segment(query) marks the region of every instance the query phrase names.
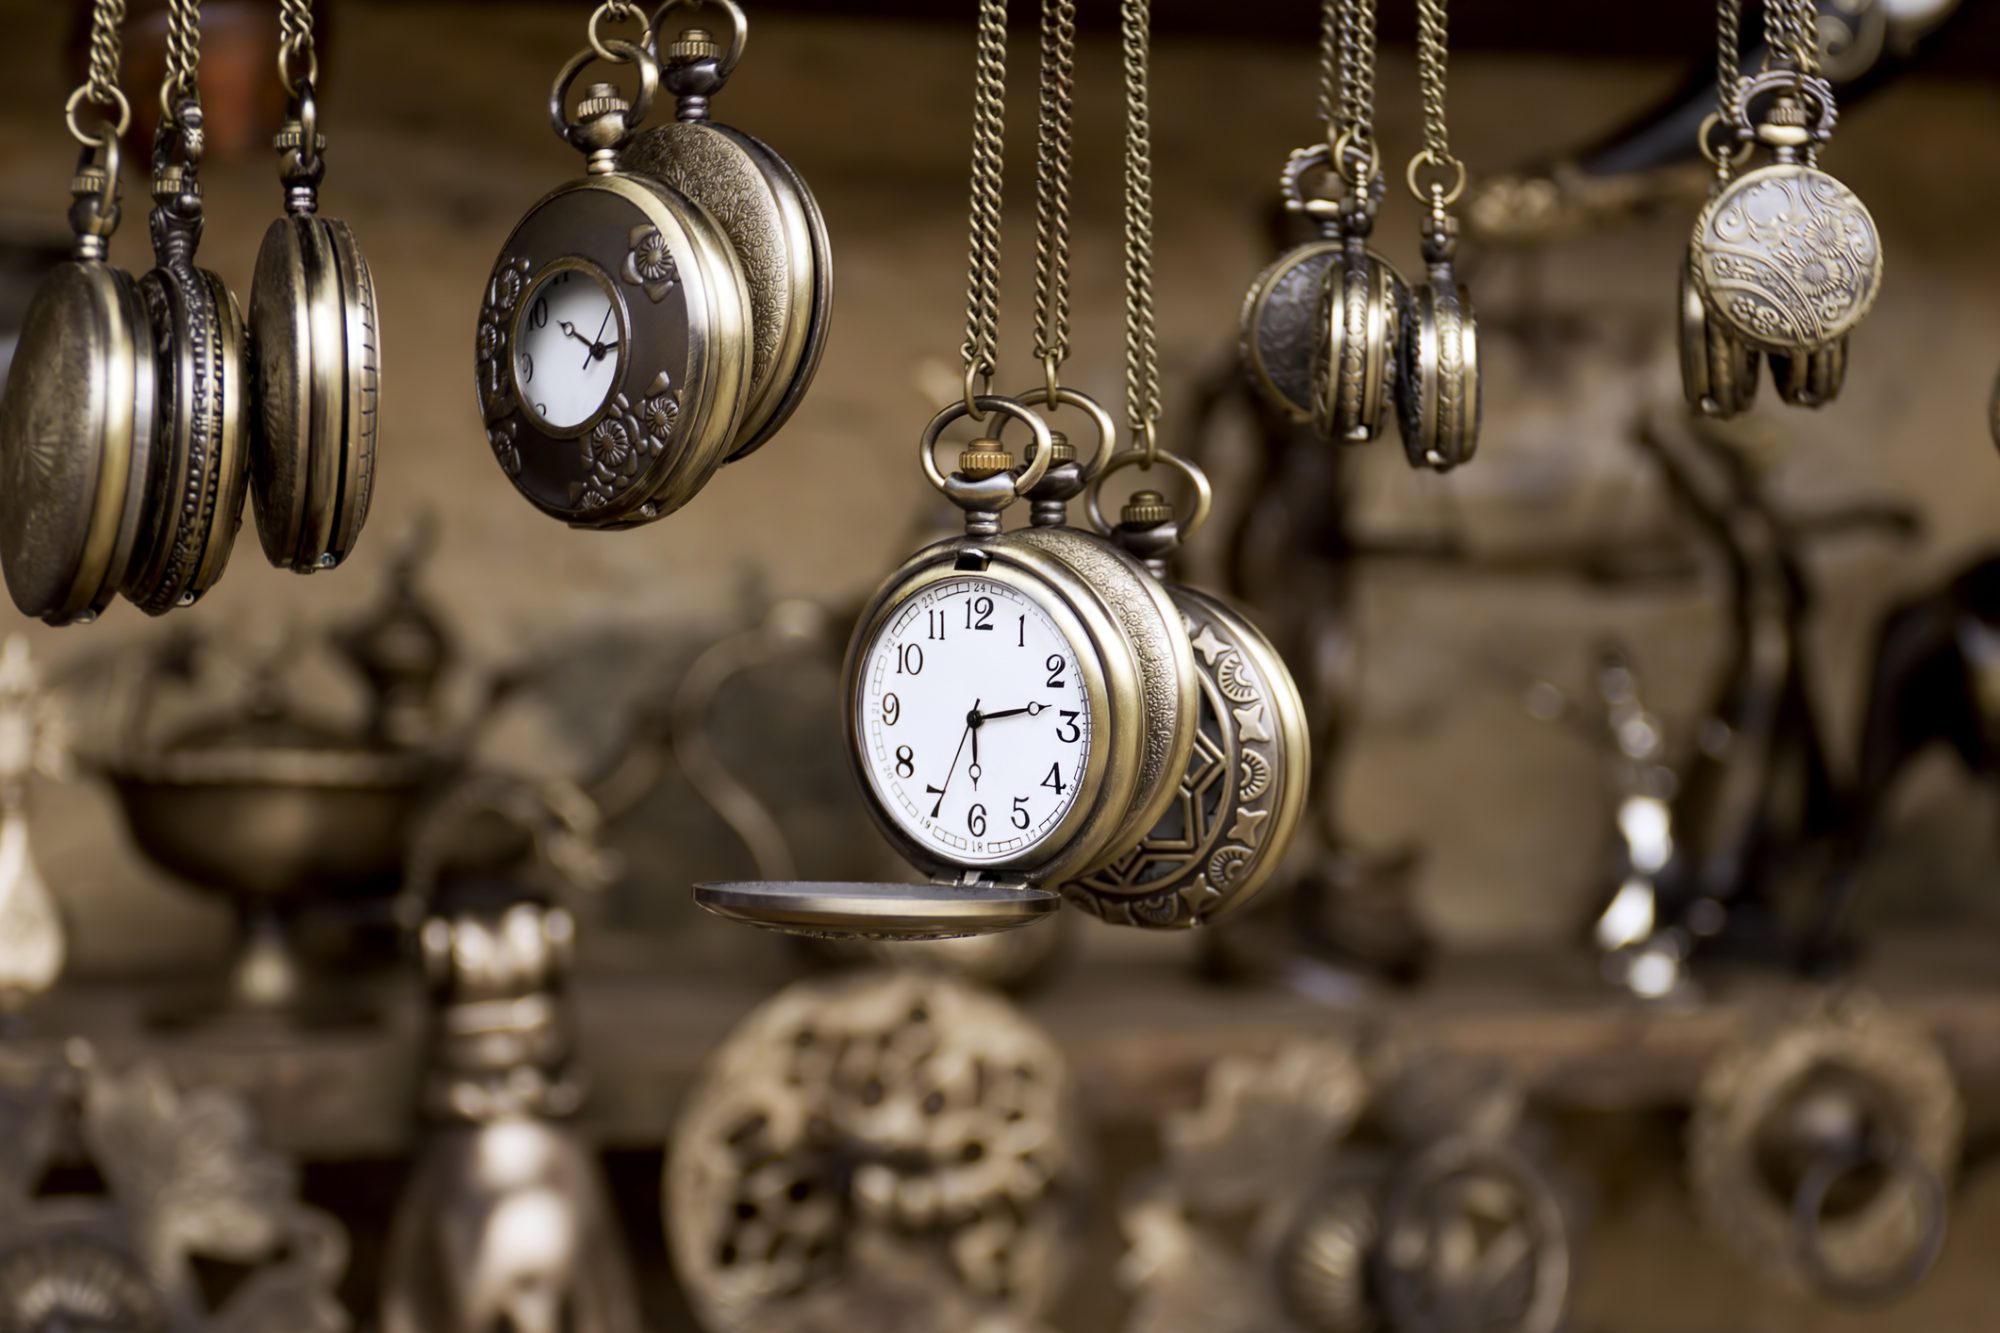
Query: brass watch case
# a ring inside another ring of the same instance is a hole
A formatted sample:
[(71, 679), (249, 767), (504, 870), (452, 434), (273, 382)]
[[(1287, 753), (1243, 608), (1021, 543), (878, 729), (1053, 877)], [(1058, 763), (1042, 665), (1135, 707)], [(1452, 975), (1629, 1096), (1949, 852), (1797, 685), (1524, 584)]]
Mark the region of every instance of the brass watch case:
[(1711, 418), (1728, 419), (1750, 408), (1758, 389), (1759, 359), (1757, 351), (1709, 316), (1705, 300), (1693, 278), (1692, 255), (1682, 267), (1680, 285), (1679, 344), (1681, 376), (1685, 399), (1692, 410)]
[(1166, 586), (1191, 633), (1200, 692), (1197, 737), (1167, 813), (1138, 842), (1115, 859), (1062, 886), (1066, 899), (1109, 921), (1141, 927), (1184, 928), (1215, 923), (1250, 900), (1277, 870), (1305, 808), (1310, 778), (1310, 735), (1303, 701), (1284, 662), (1263, 634), (1227, 604), (1193, 588)]
[(354, 548), (370, 507), (375, 461), (380, 363), (378, 318), (371, 273), (346, 224), (309, 214), (292, 214), (273, 221), (260, 245), (250, 299), (250, 322), (259, 378), (259, 411), (252, 416), (251, 495), (260, 543), (272, 565), (302, 573), (338, 566)]
[(1293, 247), (1260, 273), (1245, 296), (1240, 318), (1240, 352), (1246, 375), (1263, 400), (1291, 421), (1304, 425), (1314, 419), (1314, 359), (1320, 336), (1321, 300), (1328, 273), (1340, 260), (1345, 247), (1339, 239), (1323, 239)]
[[(1071, 566), (1043, 551), (1005, 538), (960, 537), (937, 543), (914, 555), (886, 579), (862, 610), (845, 657), (842, 692), (848, 753), (872, 818), (898, 852), (927, 877), (951, 879), (970, 871), (987, 880), (1051, 884), (1080, 870), (1113, 843), (1138, 791), (1148, 751), (1143, 726), (1134, 726), (1147, 706), (1146, 684), (1137, 653), (1116, 613)], [(1050, 833), (1011, 859), (968, 866), (944, 859), (938, 850), (910, 836), (881, 801), (863, 757), (864, 740), (858, 726), (865, 682), (861, 674), (867, 651), (900, 608), (935, 584), (961, 577), (969, 571), (1010, 586), (1043, 608), (1076, 650), (1089, 710), (1091, 746), (1075, 801)]]
[(1098, 862), (1136, 843), (1157, 825), (1174, 803), (1198, 733), (1200, 692), (1188, 627), (1167, 586), (1134, 557), (1098, 534), (1069, 526), (1029, 526), (1002, 535), (998, 541), (1012, 547), (1026, 546), (1055, 558), (1087, 586), (1111, 614), (1130, 648), (1142, 696), (1142, 712), (1112, 717), (1115, 729), (1141, 731), (1143, 742), (1132, 796), (1125, 816), (1097, 858)]
[(1483, 412), (1483, 384), (1480, 373), (1476, 317), (1468, 290), (1442, 269), (1431, 280), (1406, 291), (1399, 331), (1396, 394), (1399, 428), (1410, 466), (1445, 471), (1469, 461), (1475, 454)]
[[(530, 209), (510, 234), (493, 269), (480, 317), (476, 354), (477, 393), (491, 448), (515, 488), (539, 510), (579, 528), (625, 528), (663, 518), (690, 500), (719, 467), (737, 434), (751, 386), (750, 303), (743, 269), (713, 217), (666, 184), (645, 175), (613, 172), (586, 176), (558, 187)], [(617, 302), (625, 347), (621, 380), (598, 411), (574, 430), (554, 432), (540, 426), (519, 399), (511, 352), (527, 294), (550, 267), (587, 261), (605, 276)]]
[(0, 408), (0, 561), (11, 597), (22, 612), (58, 626), (95, 619), (125, 580), (137, 554), (155, 434), (158, 370), (150, 315), (130, 274), (103, 261), (86, 259), (62, 263), (41, 283), (27, 311)]
[(742, 266), (749, 293), (752, 357), (749, 398), (726, 461), (738, 461), (766, 443), (788, 420), (812, 382), (825, 348), (831, 307), (832, 262), (824, 217), (807, 185), (789, 163), (757, 138), (728, 126), (703, 120), (673, 122), (641, 133), (619, 154), (622, 169), (660, 179), (714, 216)]
[(217, 274), (182, 260), (155, 267), (137, 283), (152, 319), (156, 353), (160, 432), (149, 483), (142, 558), (120, 589), (135, 604), (152, 616), (194, 604), (222, 575), (240, 525), (248, 478), (248, 427), (244, 404), (251, 376), (241, 314), (233, 295)]
[(1318, 432), (1330, 441), (1365, 444), (1378, 437), (1387, 415), (1395, 379), (1400, 324), (1406, 301), (1403, 282), (1389, 264), (1354, 238), (1348, 241), (1338, 263), (1328, 267), (1322, 287), (1313, 364), (1313, 422)]
[(1805, 353), (1770, 353), (1773, 382), (1782, 399), (1790, 405), (1812, 408), (1823, 406), (1835, 399), (1844, 383), (1847, 366), (1847, 341), (1844, 337)]
[(1710, 316), (1752, 347), (1768, 352), (1801, 353), (1836, 341), (1857, 326), (1873, 304), (1881, 282), (1883, 259), (1879, 233), (1866, 207), (1850, 189), (1830, 174), (1799, 162), (1778, 162), (1737, 176), (1721, 187), (1699, 215), (1691, 242), (1691, 267)]

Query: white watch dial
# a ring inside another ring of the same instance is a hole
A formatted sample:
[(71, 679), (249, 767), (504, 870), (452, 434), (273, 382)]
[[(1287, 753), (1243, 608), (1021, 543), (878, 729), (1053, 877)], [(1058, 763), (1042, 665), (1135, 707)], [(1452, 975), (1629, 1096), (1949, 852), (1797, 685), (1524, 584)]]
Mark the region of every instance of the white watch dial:
[(897, 607), (865, 650), (855, 705), (865, 773), (878, 801), (907, 833), (948, 861), (980, 866), (1019, 857), (1050, 836), (1074, 806), (1088, 765), (1092, 739), (1088, 693), (1075, 648), (1036, 600), (1007, 583), (974, 574), (935, 583)]
[(610, 284), (592, 268), (568, 264), (544, 275), (524, 299), (513, 347), (513, 372), (519, 400), (535, 419), (553, 430), (574, 430), (595, 416), (621, 378), (624, 332)]

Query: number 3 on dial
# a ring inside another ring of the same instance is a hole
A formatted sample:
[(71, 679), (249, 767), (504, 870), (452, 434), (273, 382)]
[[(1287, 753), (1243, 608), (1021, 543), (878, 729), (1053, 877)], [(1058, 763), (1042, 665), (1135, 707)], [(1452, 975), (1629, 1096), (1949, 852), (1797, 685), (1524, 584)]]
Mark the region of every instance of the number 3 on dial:
[(904, 832), (946, 862), (975, 866), (1026, 858), (1059, 829), (1079, 797), (1091, 755), (1090, 703), (1076, 648), (1045, 609), (1029, 595), (1001, 580), (968, 574), (933, 583), (891, 610), (862, 652), (854, 708), (863, 771), (877, 803)]

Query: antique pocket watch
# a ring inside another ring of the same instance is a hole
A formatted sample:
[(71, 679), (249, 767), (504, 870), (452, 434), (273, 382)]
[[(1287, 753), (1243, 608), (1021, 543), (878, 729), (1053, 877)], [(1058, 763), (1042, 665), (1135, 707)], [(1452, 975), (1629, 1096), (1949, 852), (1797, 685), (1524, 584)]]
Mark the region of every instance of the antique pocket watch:
[(710, 119), (710, 103), (734, 70), (746, 41), (747, 23), (737, 0), (718, 0), (735, 27), (726, 52), (708, 31), (690, 27), (659, 52), (662, 82), (679, 99), (676, 121), (640, 132), (621, 152), (622, 170), (662, 180), (715, 218), (742, 265), (750, 303), (751, 367), (749, 397), (725, 461), (737, 461), (768, 441), (787, 421), (811, 384), (825, 346), (831, 307), (832, 264), (824, 218), (809, 188), (792, 165), (758, 138)]
[(1264, 400), (1290, 420), (1302, 424), (1313, 418), (1313, 365), (1322, 297), (1328, 273), (1340, 260), (1346, 248), (1339, 232), (1337, 202), (1306, 196), (1304, 181), (1311, 172), (1330, 170), (1330, 147), (1319, 144), (1293, 151), (1279, 180), (1286, 216), (1309, 218), (1318, 234), (1286, 251), (1258, 275), (1245, 297), (1241, 313), (1239, 348), (1246, 375)]
[[(751, 307), (744, 269), (715, 218), (659, 178), (623, 169), (619, 155), (655, 99), (659, 65), (645, 45), (595, 36), (602, 8), (592, 17), (592, 45), (567, 62), (550, 93), (550, 117), (560, 137), (587, 154), (587, 175), (556, 188), (530, 209), (510, 234), (493, 269), (480, 315), (476, 354), (477, 390), (491, 448), (515, 488), (541, 511), (580, 527), (613, 528), (653, 521), (679, 508), (704, 485), (736, 440), (752, 386)], [(574, 122), (567, 118), (568, 90), (584, 67), (601, 56), (638, 68), (638, 100), (629, 106), (608, 83), (588, 87)]]
[(371, 273), (346, 223), (319, 216), (317, 194), (325, 168), (314, 87), (316, 72), (309, 7), (299, 16), (289, 4), (283, 9), (279, 69), (291, 99), (288, 118), (276, 141), (287, 213), (270, 225), (259, 249), (250, 299), (250, 328), (259, 381), (259, 410), (252, 415), (251, 496), (261, 545), (273, 565), (303, 573), (335, 567), (352, 549), (368, 513), (373, 487), (379, 382), (379, 323)]

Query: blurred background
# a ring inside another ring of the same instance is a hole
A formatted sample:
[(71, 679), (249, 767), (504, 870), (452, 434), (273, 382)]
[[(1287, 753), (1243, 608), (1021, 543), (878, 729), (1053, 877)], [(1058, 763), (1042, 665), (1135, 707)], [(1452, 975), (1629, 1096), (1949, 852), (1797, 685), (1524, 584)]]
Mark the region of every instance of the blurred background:
[[(1968, 1148), (1944, 1255), (1929, 1280), (1889, 1310), (1843, 1308), (1744, 1262), (1697, 1222), (1680, 1173), (1685, 1104), (1705, 1058), (1790, 991), (1790, 957), (1763, 956), (1668, 1019), (1604, 980), (1590, 941), (1620, 789), (1596, 715), (1612, 645), (1668, 733), (1694, 738), (1731, 660), (1731, 567), (1639, 435), (1678, 396), (1673, 286), (1706, 176), (1642, 130), (1697, 100), (1714, 54), (1707, 6), (1466, 1), (1453, 7), (1452, 143), (1473, 171), (1467, 274), (1480, 314), (1486, 418), (1478, 462), (1446, 477), (1411, 472), (1393, 442), (1343, 457), (1306, 582), (1337, 569), (1345, 655), (1338, 755), (1315, 795), (1379, 887), (1369, 946), (1326, 926), (1314, 950), (1208, 946), (1073, 920), (1053, 979), (1022, 1002), (1073, 1060), (1099, 1152), (1087, 1244), (1048, 1322), (1072, 1330), (1124, 1327), (1118, 1183), (1152, 1168), (1160, 1116), (1196, 1105), (1209, 1059), (1388, 1018), (1445, 1047), (1501, 1062), (1527, 1089), (1591, 1202), (1573, 1237), (1572, 1326), (1625, 1333), (1988, 1329), (2000, 1289), (1983, 1254), (2000, 1232), (2000, 1186), (1976, 1165), (2000, 1067), (2000, 993), (1989, 985), (2000, 914), (1990, 777), (1964, 744), (1926, 747), (1897, 768), (1854, 874), (1853, 965), (1899, 1014), (1938, 1035), (1968, 1101)], [(657, 1182), (666, 1133), (699, 1060), (760, 997), (806, 967), (792, 946), (699, 914), (687, 885), (760, 868), (668, 751), (674, 691), (710, 646), (783, 617), (778, 649), (716, 687), (698, 717), (716, 756), (768, 803), (803, 875), (829, 878), (894, 868), (848, 783), (834, 693), (848, 616), (883, 574), (946, 518), (913, 461), (918, 427), (958, 392), (973, 6), (929, 0), (834, 5), (753, 0), (751, 48), (716, 109), (792, 161), (825, 209), (837, 272), (832, 338), (815, 386), (781, 437), (667, 521), (627, 533), (574, 532), (528, 509), (490, 460), (471, 387), (473, 336), (485, 275), (517, 217), (580, 166), (547, 126), (548, 83), (581, 42), (587, 5), (319, 0), (325, 213), (348, 221), (372, 263), (382, 325), (381, 452), (370, 528), (342, 570), (302, 581), (239, 550), (228, 576), (181, 625), (119, 606), (89, 629), (12, 625), (68, 706), (81, 749), (122, 738), (136, 690), (163, 729), (234, 707), (274, 679), (300, 712), (353, 727), (381, 702), (330, 636), (418, 621), (441, 636), (436, 725), (458, 725), (507, 683), (477, 741), (482, 766), (619, 787), (606, 838), (620, 870), (582, 909), (580, 1027), (596, 1093), (588, 1111), (655, 1328), (695, 1328), (664, 1261)], [(1873, 506), (1889, 521), (1798, 542), (1802, 668), (1832, 766), (1858, 772), (1884, 617), (1987, 556), (2000, 494), (1988, 408), (2000, 362), (2000, 4), (1855, 4), (1856, 82), (1825, 160), (1872, 208), (1886, 248), (1886, 278), (1836, 405), (1785, 411), (1770, 391), (1727, 440), (1760, 504), (1801, 516)], [(356, 1250), (343, 1293), (372, 1320), (383, 1221), (406, 1182), (422, 1021), (387, 943), (373, 946), (387, 1020), (257, 1047), (200, 1025), (161, 1036), (138, 1016), (158, 994), (230, 966), (240, 922), (226, 894), (196, 892), (133, 846), (117, 789), (85, 767), (34, 799), (34, 855), (66, 919), (70, 962), (41, 1026), (81, 1023), (115, 1050), (165, 1050), (179, 1072), (232, 1085), (264, 1110), (272, 1138), (308, 1162), (306, 1193), (347, 1220)], [(1296, 0), (1160, 1), (1153, 71), (1158, 297), (1169, 443), (1210, 459), (1224, 518), (1186, 553), (1189, 582), (1230, 582), (1229, 540), (1280, 445), (1243, 412), (1194, 421), (1233, 367), (1243, 291), (1277, 249), (1275, 180), (1288, 152), (1315, 137), (1315, 7)], [(11, 331), (41, 266), (63, 250), (73, 149), (59, 111), (82, 66), (79, 5), (0, 0), (0, 314)], [(272, 73), (276, 5), (209, 0), (202, 80), (211, 123), (202, 258), (245, 296), (258, 240), (282, 203), (267, 144), (283, 104)], [(1122, 292), (1116, 7), (1081, 5), (1072, 383), (1120, 402)], [(1032, 385), (1034, 13), (1014, 5), (1001, 381)], [(1410, 5), (1384, 6), (1379, 134), (1393, 162), (1420, 143)], [(162, 15), (136, 2), (124, 68), (135, 107), (151, 105)], [(1399, 268), (1416, 271), (1416, 208), (1393, 187), (1376, 235)], [(135, 172), (113, 258), (149, 267)], [(297, 943), (341, 977), (351, 942), (303, 923)], [(1286, 559), (1238, 591), (1285, 621)], [(1660, 546), (1664, 573), (1605, 575), (1624, 553)], [(381, 903), (353, 918), (390, 934)]]

